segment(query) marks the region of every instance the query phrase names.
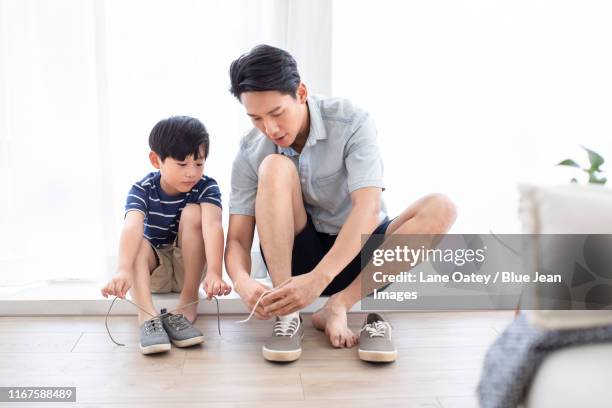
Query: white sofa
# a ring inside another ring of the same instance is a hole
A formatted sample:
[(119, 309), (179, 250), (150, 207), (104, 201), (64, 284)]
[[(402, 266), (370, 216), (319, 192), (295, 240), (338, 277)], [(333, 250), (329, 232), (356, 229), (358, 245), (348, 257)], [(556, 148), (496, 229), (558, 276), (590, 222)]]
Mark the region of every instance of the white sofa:
[[(559, 350), (550, 354), (539, 368), (529, 389), (525, 403), (525, 408), (584, 408), (612, 407), (612, 344), (606, 343), (571, 347)], [(612, 234), (612, 190), (601, 186), (586, 186), (572, 185), (553, 187), (543, 187), (523, 185), (521, 191), (520, 215), (524, 233), (545, 234)], [(531, 323), (539, 327), (553, 329), (585, 328), (612, 323), (612, 311), (528, 311)]]

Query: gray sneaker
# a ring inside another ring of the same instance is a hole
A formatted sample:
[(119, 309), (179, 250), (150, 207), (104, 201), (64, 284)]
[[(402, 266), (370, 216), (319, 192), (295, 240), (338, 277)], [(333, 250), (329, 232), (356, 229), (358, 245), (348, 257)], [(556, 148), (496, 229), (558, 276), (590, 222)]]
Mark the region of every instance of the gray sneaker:
[(295, 317), (291, 319), (282, 319), (276, 316), (276, 321), (274, 325), (272, 337), (263, 345), (262, 350), (263, 357), (268, 361), (283, 362), (291, 362), (297, 360), (302, 354), (301, 343), (304, 333), (302, 318)]
[(392, 327), (382, 316), (376, 313), (369, 313), (366, 318), (360, 332), (360, 336), (358, 352), (359, 358), (364, 361), (375, 362), (392, 362), (396, 360), (397, 356), (397, 352), (392, 339)]
[(160, 317), (164, 328), (167, 332), (173, 344), (178, 347), (187, 347), (198, 344), (203, 343), (204, 339), (202, 332), (193, 326), (191, 322), (185, 318), (182, 314), (178, 314), (166, 313), (166, 309), (161, 310), (162, 315)]
[(163, 327), (161, 320), (157, 317), (152, 319), (151, 319), (144, 322), (140, 329), (140, 338), (139, 347), (142, 354), (151, 354), (169, 351), (171, 347), (169, 338)]

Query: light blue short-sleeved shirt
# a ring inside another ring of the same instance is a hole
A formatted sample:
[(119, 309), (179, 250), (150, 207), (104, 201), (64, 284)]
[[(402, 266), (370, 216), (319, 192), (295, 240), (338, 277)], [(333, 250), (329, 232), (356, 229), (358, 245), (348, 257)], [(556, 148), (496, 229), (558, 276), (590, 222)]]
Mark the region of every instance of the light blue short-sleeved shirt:
[[(350, 193), (363, 187), (378, 187), (384, 189), (383, 180), (383, 165), (377, 142), (377, 134), (375, 126), (370, 116), (347, 100), (338, 98), (324, 98), (310, 96), (307, 101), (310, 115), (310, 132), (302, 152), (298, 153), (292, 148), (283, 148), (276, 145), (255, 127), (242, 138), (239, 151), (235, 158), (232, 169), (230, 202), (229, 207), (230, 214), (238, 214), (254, 216), (258, 181), (258, 168), (265, 157), (271, 154), (282, 154), (292, 159), (298, 171), (305, 208), (310, 216), (317, 231), (337, 235), (345, 222), (352, 208)], [(382, 201), (379, 222), (383, 221), (387, 216), (386, 204)]]

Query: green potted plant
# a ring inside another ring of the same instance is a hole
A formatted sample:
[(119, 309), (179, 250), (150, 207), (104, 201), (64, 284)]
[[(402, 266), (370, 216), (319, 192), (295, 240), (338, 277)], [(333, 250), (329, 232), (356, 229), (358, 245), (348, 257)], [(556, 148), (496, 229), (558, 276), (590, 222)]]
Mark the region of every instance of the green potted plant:
[[(603, 170), (601, 170), (601, 166), (605, 161), (603, 157), (598, 153), (583, 146), (580, 146), (587, 152), (590, 166), (584, 168), (575, 161), (571, 159), (566, 159), (557, 164), (559, 166), (565, 166), (578, 168), (588, 174), (588, 183), (604, 185), (607, 181), (607, 178), (603, 176)], [(575, 178), (572, 178), (571, 182), (576, 183), (579, 181)]]

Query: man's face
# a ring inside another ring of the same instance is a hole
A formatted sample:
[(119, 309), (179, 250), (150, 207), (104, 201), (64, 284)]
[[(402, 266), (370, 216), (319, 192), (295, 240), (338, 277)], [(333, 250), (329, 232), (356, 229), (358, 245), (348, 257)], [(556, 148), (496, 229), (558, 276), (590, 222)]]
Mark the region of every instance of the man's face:
[(301, 84), (295, 98), (290, 95), (281, 94), (279, 91), (269, 91), (247, 92), (242, 93), (240, 97), (241, 101), (245, 108), (247, 113), (255, 127), (256, 127), (278, 146), (285, 147), (291, 146), (302, 129), (307, 111), (305, 89)]
[(154, 167), (160, 170), (161, 176), (161, 184), (162, 188), (167, 194), (172, 195), (189, 192), (202, 176), (204, 169), (204, 164), (205, 160), (203, 156), (203, 148), (198, 160), (194, 160), (193, 155), (188, 156), (183, 160), (177, 160), (171, 157), (167, 157), (163, 162), (155, 152), (150, 152), (150, 160)]

